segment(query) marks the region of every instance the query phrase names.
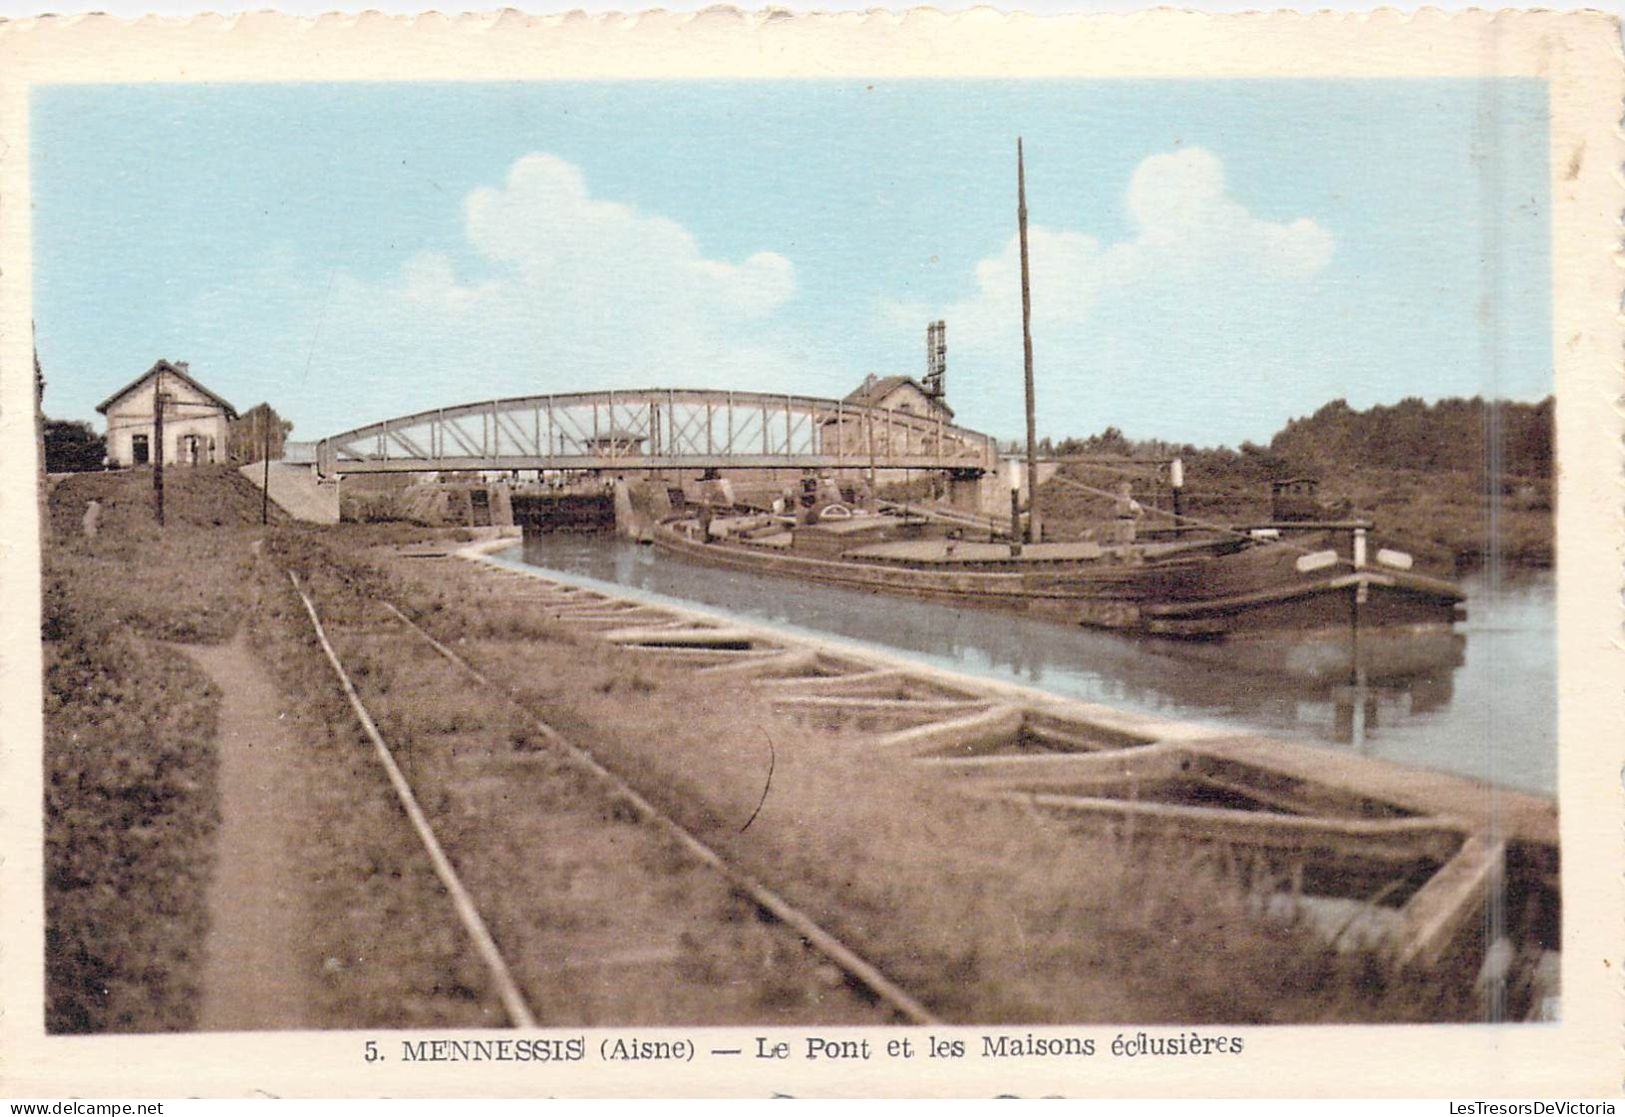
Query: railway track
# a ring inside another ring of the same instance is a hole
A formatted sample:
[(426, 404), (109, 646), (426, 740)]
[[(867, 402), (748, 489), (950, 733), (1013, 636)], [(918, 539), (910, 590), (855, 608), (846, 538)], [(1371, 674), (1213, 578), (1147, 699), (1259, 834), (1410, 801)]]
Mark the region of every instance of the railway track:
[[(756, 877), (733, 865), (608, 768), (591, 753), (524, 708), (518, 697), (436, 638), (389, 601), (378, 602), (401, 631), (431, 650), (454, 671), (518, 709), (555, 754), (596, 783), (607, 797), (630, 807), (639, 820), (749, 901), (768, 922), (776, 923), (795, 935), (801, 945), (838, 970), (845, 982), (895, 1022), (914, 1024), (940, 1024), (933, 1010), (885, 975), (879, 967)], [(407, 775), (339, 652), (315, 604), (295, 573), (288, 574), (325, 656), (454, 909), (459, 922), (481, 962), (511, 1026), (537, 1028), (538, 1018), (515, 975), (519, 967), (505, 953), (487, 924), (474, 895), (444, 848)]]

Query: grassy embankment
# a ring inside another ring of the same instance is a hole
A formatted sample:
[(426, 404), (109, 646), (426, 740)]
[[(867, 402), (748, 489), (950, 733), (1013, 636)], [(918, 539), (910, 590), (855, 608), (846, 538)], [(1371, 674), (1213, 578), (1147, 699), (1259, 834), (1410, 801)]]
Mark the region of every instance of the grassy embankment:
[[(50, 532), (45, 544), (43, 608), (47, 1027), (58, 1032), (145, 1031), (187, 1028), (194, 1020), (212, 836), (217, 820), (215, 733), (219, 694), (188, 660), (164, 641), (213, 642), (229, 638), (241, 616), (240, 588), (249, 560), (249, 524), (257, 524), (260, 506), (245, 482), (220, 470), (170, 470), (167, 497), (168, 527), (160, 531), (151, 516), (151, 473), (76, 475), (57, 481), (50, 495)], [(102, 504), (101, 530), (94, 539), (83, 536), (80, 519), (92, 498)]]
[[(221, 695), (171, 642), (210, 643), (227, 640), (242, 624), (270, 657), (289, 700), (287, 714), (313, 747), (290, 758), (298, 805), (299, 860), (307, 867), (304, 908), (314, 917), (302, 965), (323, 977), (324, 1003), (308, 1007), (312, 1026), (480, 1023), (476, 968), (465, 962), (460, 929), (324, 663), (312, 664), (308, 622), (290, 612), (288, 585), (279, 570), (253, 556), (253, 542), (262, 538), (259, 492), (228, 468), (169, 470), (164, 530), (152, 521), (150, 471), (61, 478), (51, 491), (51, 535), (46, 544), (44, 616), (46, 825), (47, 1027), (57, 1032), (185, 1030), (196, 1025), (218, 804), (216, 730)], [(399, 993), (387, 1014), (341, 1003), (343, 970), (351, 953), (390, 967)], [(80, 521), (90, 499), (102, 504), (98, 537), (84, 538)], [(362, 929), (351, 911), (367, 913)]]

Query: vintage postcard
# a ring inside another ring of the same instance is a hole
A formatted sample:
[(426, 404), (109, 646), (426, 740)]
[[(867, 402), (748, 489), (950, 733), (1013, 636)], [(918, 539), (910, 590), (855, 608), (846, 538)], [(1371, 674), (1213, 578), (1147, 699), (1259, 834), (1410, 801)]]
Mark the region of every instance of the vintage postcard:
[(1592, 13), (1038, 17), (979, 12), (811, 16), (717, 10), (695, 15), (20, 20), (0, 27), (0, 427), (4, 442), (3, 992), (0, 1081), (9, 1097), (1145, 1095), (1617, 1098), (1622, 1082), (1621, 427), (1619, 27)]

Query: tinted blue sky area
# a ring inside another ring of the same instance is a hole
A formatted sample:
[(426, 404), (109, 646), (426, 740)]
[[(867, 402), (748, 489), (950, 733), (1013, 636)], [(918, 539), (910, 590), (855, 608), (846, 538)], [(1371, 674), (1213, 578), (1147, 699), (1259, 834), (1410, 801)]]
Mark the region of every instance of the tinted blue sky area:
[(35, 316), (52, 417), (95, 419), (94, 406), (161, 356), (178, 360), (241, 409), (268, 398), (307, 440), (408, 411), (500, 396), (604, 387), (724, 387), (841, 396), (868, 372), (921, 374), (925, 322), (948, 320), (949, 399), (965, 424), (1009, 436), (1022, 428), (1019, 284), (1015, 247), (1015, 136), (1026, 141), (1040, 434), (1083, 435), (1114, 424), (1132, 435), (1208, 444), (1266, 439), (1287, 420), (1340, 396), (1359, 407), (1412, 395), (1541, 397), (1551, 390), (1546, 86), (1532, 79), (1475, 80), (600, 83), (56, 87), (36, 93), (33, 129)]

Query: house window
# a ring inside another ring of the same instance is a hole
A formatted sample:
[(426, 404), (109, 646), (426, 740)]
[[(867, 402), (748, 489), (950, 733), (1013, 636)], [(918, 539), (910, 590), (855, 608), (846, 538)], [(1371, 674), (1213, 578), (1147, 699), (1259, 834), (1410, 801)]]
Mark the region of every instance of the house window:
[(149, 462), (149, 437), (144, 434), (137, 434), (132, 436), (132, 460), (134, 465), (143, 465)]

